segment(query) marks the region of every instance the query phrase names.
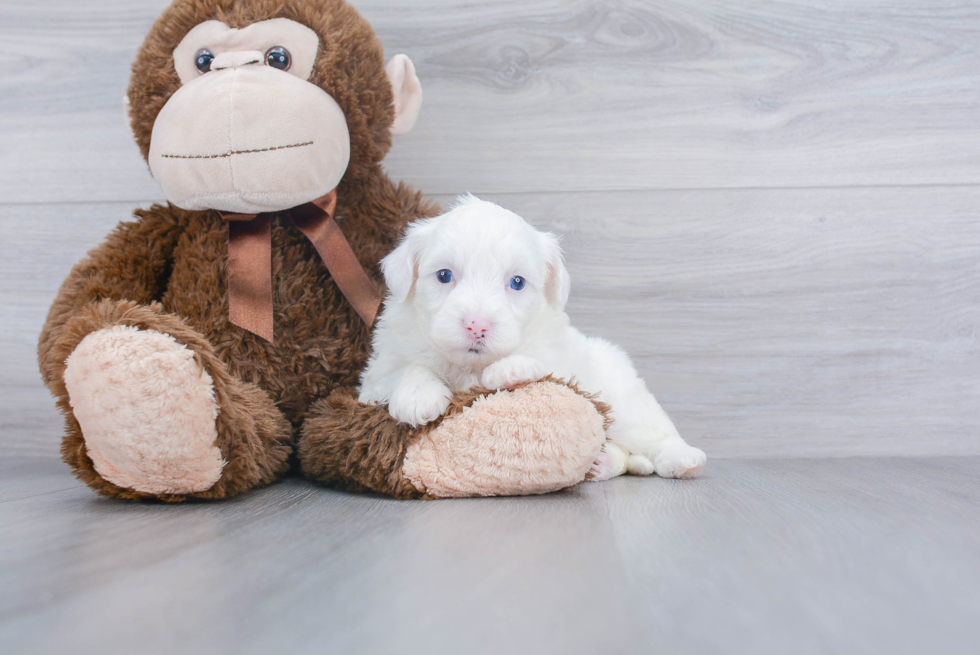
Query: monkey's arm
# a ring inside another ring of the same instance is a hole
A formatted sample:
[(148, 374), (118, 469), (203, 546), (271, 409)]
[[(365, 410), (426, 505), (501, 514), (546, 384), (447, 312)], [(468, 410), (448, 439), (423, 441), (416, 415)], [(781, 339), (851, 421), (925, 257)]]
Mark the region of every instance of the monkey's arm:
[(137, 211), (137, 220), (120, 224), (101, 245), (75, 266), (63, 284), (51, 307), (39, 340), (38, 349), (39, 364), (44, 381), (49, 388), (61, 379), (65, 361), (52, 361), (52, 350), (65, 334), (66, 324), (88, 306), (103, 300), (136, 304), (148, 304), (161, 298), (165, 289), (174, 251), (180, 231), (177, 221), (164, 207), (156, 206), (150, 209)]

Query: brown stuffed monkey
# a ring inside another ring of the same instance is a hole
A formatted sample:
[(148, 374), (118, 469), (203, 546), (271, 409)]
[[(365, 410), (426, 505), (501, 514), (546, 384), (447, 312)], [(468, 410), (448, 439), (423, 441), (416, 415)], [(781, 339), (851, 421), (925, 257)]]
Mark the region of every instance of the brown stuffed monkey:
[(443, 419), (415, 431), (393, 422), (385, 408), (357, 403), (355, 390), (370, 347), (370, 330), (383, 290), (377, 262), (392, 249), (408, 221), (438, 213), (438, 207), (407, 186), (391, 182), (380, 166), (395, 134), (411, 129), (421, 105), (421, 88), (410, 59), (398, 54), (385, 68), (381, 45), (368, 24), (343, 0), (176, 0), (153, 26), (133, 66), (127, 104), (136, 141), (170, 202), (137, 212), (73, 269), (53, 304), (39, 341), (40, 370), (67, 420), (61, 455), (81, 479), (102, 494), (129, 499), (222, 499), (273, 482), (288, 472), (294, 452), (302, 474), (327, 485), (406, 498), (543, 493), (583, 481), (603, 444), (604, 407), (563, 381), (546, 380), (496, 394), (481, 389), (456, 397)]

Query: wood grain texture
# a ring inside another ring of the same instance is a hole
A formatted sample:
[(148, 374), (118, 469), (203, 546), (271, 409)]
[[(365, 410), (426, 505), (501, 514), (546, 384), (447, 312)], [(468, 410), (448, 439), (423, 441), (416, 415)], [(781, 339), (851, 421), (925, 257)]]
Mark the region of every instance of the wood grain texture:
[(334, 653), (802, 653), (968, 653), (975, 644), (977, 613), (980, 609), (980, 459), (853, 459), (839, 460), (724, 461), (711, 463), (701, 480), (617, 479), (542, 497), (423, 502), (403, 502), (327, 491), (295, 479), (230, 502), (177, 506), (120, 503), (95, 497), (55, 462), (0, 459), (0, 650), (12, 653)]
[[(791, 1), (680, 2), (567, 0), (479, 2), (444, 0), (405, 3), (388, 0), (359, 0), (354, 3), (378, 30), (389, 56), (403, 51), (414, 59), (425, 88), (425, 105), (415, 132), (399, 139), (387, 164), (392, 174), (431, 193), (793, 186), (980, 184), (980, 67), (975, 43), (980, 42), (980, 2), (834, 0), (817, 6)], [(9, 202), (133, 200), (160, 196), (127, 132), (122, 105), (130, 63), (141, 39), (167, 0), (54, 0), (26, 4), (7, 0), (0, 11), (0, 199)]]

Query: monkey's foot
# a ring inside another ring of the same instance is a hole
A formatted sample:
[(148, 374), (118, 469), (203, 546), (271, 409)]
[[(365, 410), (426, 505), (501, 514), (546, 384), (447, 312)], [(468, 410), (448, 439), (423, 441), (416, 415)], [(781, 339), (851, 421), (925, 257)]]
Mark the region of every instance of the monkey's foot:
[(74, 415), (80, 425), (88, 454), (100, 476), (117, 486), (153, 494), (182, 494), (207, 491), (219, 480), (225, 463), (216, 442), (217, 434), (215, 422), (218, 412), (212, 379), (195, 358), (194, 353), (167, 334), (121, 325), (91, 333), (82, 340), (67, 360), (64, 377)]

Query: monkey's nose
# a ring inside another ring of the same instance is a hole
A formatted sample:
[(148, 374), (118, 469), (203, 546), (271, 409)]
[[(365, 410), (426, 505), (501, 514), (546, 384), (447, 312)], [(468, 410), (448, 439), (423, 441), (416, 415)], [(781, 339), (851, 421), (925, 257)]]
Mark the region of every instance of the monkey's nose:
[(263, 60), (263, 53), (256, 51), (234, 51), (221, 53), (215, 56), (211, 63), (210, 71), (214, 71), (235, 68), (253, 64), (260, 64)]

